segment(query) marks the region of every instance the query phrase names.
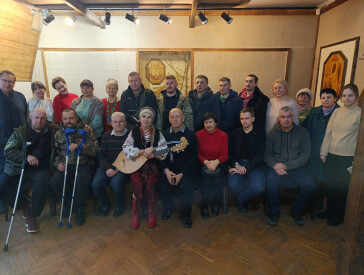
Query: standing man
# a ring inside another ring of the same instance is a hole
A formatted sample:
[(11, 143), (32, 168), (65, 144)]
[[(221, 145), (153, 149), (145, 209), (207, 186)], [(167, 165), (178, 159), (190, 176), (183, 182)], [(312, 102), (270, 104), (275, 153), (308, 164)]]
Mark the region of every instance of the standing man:
[(65, 81), (62, 77), (57, 77), (52, 80), (52, 86), (59, 94), (53, 98), (53, 108), (55, 116), (55, 119), (57, 124), (61, 123), (62, 119), (62, 114), (63, 110), (70, 107), (73, 100), (74, 99), (79, 97), (75, 94), (69, 92), (68, 89), (67, 85)]
[(187, 147), (183, 151), (177, 152), (170, 152), (165, 160), (161, 164), (161, 169), (164, 171), (160, 178), (159, 186), (159, 190), (164, 210), (162, 216), (162, 220), (168, 220), (175, 209), (175, 204), (173, 199), (173, 195), (178, 192), (181, 200), (181, 215), (183, 219), (183, 226), (189, 229), (192, 225), (191, 213), (192, 209), (194, 187), (193, 182), (194, 170), (197, 165), (198, 148), (196, 136), (193, 131), (187, 128), (183, 123), (185, 119), (182, 111), (177, 108), (172, 108), (169, 115), (169, 121), (172, 126), (163, 133), (169, 148), (181, 143), (181, 138), (184, 137), (188, 143)]
[[(17, 127), (9, 140), (5, 148), (5, 155), (6, 159), (5, 163), (4, 172), (0, 177), (0, 194), (5, 193), (9, 204), (13, 204), (16, 196), (18, 185), (24, 154), (24, 150), (26, 150), (26, 163), (22, 185), (24, 192), (24, 188), (32, 187), (32, 194), (30, 204), (24, 196), (23, 192), (20, 193), (18, 202), (17, 204), (19, 208), (23, 209), (23, 218), (26, 218), (27, 232), (32, 233), (38, 232), (39, 230), (36, 218), (40, 216), (45, 204), (51, 176), (51, 165), (54, 154), (54, 136), (59, 127), (56, 125), (47, 121), (46, 111), (42, 108), (35, 108), (30, 116), (30, 121), (23, 123), (18, 129)], [(31, 142), (25, 149), (24, 142)]]
[(213, 112), (218, 121), (220, 121), (221, 115), (220, 105), (218, 96), (214, 94), (208, 86), (208, 78), (203, 75), (198, 75), (195, 80), (195, 86), (197, 87), (189, 92), (189, 98), (192, 109), (193, 115), (193, 119), (194, 131), (196, 132), (204, 128), (203, 125), (203, 115), (209, 112)]
[[(26, 121), (28, 109), (26, 100), (23, 94), (19, 92), (13, 90), (16, 80), (15, 74), (7, 70), (0, 71), (0, 175), (3, 173), (5, 160), (4, 153), (4, 149), (10, 136), (12, 135), (14, 128), (16, 128)], [(4, 213), (3, 203), (0, 199), (0, 213)]]
[(304, 225), (305, 223), (302, 217), (302, 213), (310, 196), (314, 189), (315, 185), (313, 180), (305, 166), (310, 156), (311, 146), (310, 137), (306, 129), (293, 123), (293, 112), (292, 108), (288, 106), (284, 106), (280, 110), (277, 118), (278, 122), (267, 134), (265, 153), (264, 160), (268, 166), (267, 179), (267, 183), (268, 203), (270, 211), (268, 221), (269, 225), (274, 226), (278, 224), (280, 208), (279, 195), (280, 184), (284, 178), (288, 178), (294, 181), (300, 186), (300, 190), (290, 214), (297, 225)]
[[(73, 109), (67, 108), (62, 113), (62, 121), (60, 125), (60, 129), (55, 133), (55, 143), (56, 155), (55, 160), (53, 163), (56, 168), (56, 170), (51, 179), (50, 183), (53, 191), (59, 199), (62, 195), (64, 178), (67, 147), (65, 132), (64, 132), (66, 128), (74, 129), (74, 133), (69, 136), (69, 154), (67, 172), (67, 178), (65, 198), (65, 202), (63, 212), (63, 218), (67, 218), (70, 210), (71, 194), (73, 187), (77, 158), (78, 153), (76, 149), (82, 140), (82, 135), (76, 132), (80, 129), (87, 131), (86, 125), (81, 120)], [(80, 226), (85, 223), (85, 207), (94, 171), (94, 159), (97, 155), (99, 150), (98, 143), (92, 132), (87, 132), (87, 137), (82, 147), (79, 161), (78, 174), (76, 184), (74, 203), (74, 207), (76, 214), (76, 225)]]
[(245, 87), (239, 92), (239, 96), (243, 99), (243, 108), (249, 107), (254, 110), (255, 116), (254, 127), (259, 127), (257, 128), (265, 129), (266, 121), (266, 117), (267, 105), (270, 99), (265, 95), (263, 94), (257, 85), (258, 83), (258, 77), (253, 74), (249, 74), (246, 78), (245, 83)]
[(231, 88), (231, 83), (230, 79), (226, 77), (222, 77), (219, 81), (219, 91), (216, 95), (220, 98), (221, 114), (221, 118), (219, 122), (219, 129), (223, 130), (224, 132), (228, 134), (229, 138), (231, 137), (232, 131), (240, 126), (240, 122), (239, 115), (243, 105), (242, 99), (238, 96), (237, 92), (233, 91)]
[(177, 83), (176, 78), (172, 75), (166, 76), (165, 90), (162, 91), (158, 99), (158, 105), (157, 128), (164, 131), (171, 126), (169, 119), (169, 113), (171, 109), (176, 108), (181, 109), (185, 118), (184, 124), (190, 129), (193, 129), (193, 122), (192, 111), (189, 99), (184, 96), (177, 88)]
[(139, 73), (135, 72), (131, 72), (128, 77), (128, 81), (129, 85), (127, 89), (123, 92), (121, 96), (120, 111), (126, 115), (127, 122), (129, 129), (130, 129), (137, 125), (139, 116), (139, 111), (144, 107), (148, 107), (152, 108), (157, 115), (157, 101), (153, 91), (144, 88), (143, 84), (141, 83), (141, 79)]

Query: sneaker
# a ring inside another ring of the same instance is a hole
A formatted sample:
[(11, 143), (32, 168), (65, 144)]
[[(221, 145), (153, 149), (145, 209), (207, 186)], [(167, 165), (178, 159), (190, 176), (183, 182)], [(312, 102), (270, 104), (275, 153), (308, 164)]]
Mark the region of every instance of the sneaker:
[(85, 212), (82, 210), (80, 210), (76, 212), (76, 217), (75, 224), (78, 226), (82, 226), (85, 222)]
[(269, 217), (268, 218), (268, 224), (272, 226), (276, 226), (278, 223), (279, 217), (279, 213), (270, 213)]
[(35, 233), (39, 231), (38, 225), (36, 219), (37, 218), (32, 217), (28, 217), (25, 224), (27, 228), (27, 232), (31, 233)]
[(30, 205), (29, 201), (26, 201), (25, 205), (22, 210), (22, 218), (24, 219), (28, 219), (30, 210)]
[(305, 222), (303, 219), (301, 214), (299, 213), (297, 213), (293, 211), (291, 211), (290, 214), (292, 218), (293, 218), (295, 223), (300, 226), (302, 226), (306, 223)]

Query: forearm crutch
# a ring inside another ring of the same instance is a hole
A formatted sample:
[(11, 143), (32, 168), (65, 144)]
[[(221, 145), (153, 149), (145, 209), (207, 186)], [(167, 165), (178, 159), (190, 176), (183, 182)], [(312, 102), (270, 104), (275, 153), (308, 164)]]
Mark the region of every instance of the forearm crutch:
[(8, 251), (8, 243), (12, 227), (13, 221), (15, 215), (16, 209), (17, 204), (21, 186), (24, 172), (26, 161), (26, 150), (27, 146), (31, 144), (30, 142), (25, 142), (23, 143), (24, 153), (22, 167), (19, 181), (17, 191), (14, 205), (11, 219), (7, 236), (6, 242), (3, 248), (4, 253), (5, 252)]
[(68, 128), (67, 128), (63, 131), (65, 132), (66, 144), (67, 148), (66, 149), (66, 155), (65, 170), (63, 188), (61, 205), (60, 216), (59, 220), (58, 227), (62, 227), (62, 217), (64, 202), (65, 195), (65, 191), (67, 176), (67, 172), (69, 153), (69, 135), (73, 133), (74, 133), (74, 129)]
[(79, 159), (80, 157), (81, 151), (83, 144), (86, 139), (87, 135), (87, 131), (81, 130), (83, 129), (78, 129), (78, 131), (77, 132), (82, 135), (82, 139), (80, 144), (78, 145), (76, 149), (78, 153), (77, 158), (77, 162), (75, 172), (74, 182), (72, 196), (70, 211), (68, 225), (67, 223), (67, 228), (70, 228), (71, 226), (71, 218), (73, 206), (74, 201), (75, 191), (77, 179), (79, 163)]

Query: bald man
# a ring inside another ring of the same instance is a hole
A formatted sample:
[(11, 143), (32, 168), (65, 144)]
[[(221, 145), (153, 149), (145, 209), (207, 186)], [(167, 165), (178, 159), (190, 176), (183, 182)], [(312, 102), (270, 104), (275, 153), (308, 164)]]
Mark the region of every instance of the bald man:
[[(51, 173), (51, 165), (54, 153), (54, 134), (58, 130), (58, 126), (47, 121), (46, 111), (42, 108), (35, 108), (30, 116), (30, 120), (23, 123), (20, 127), (15, 129), (13, 134), (10, 137), (5, 147), (5, 161), (4, 172), (0, 177), (0, 196), (13, 206), (17, 190), (25, 150), (26, 163), (23, 177), (22, 188), (19, 197), (17, 207), (23, 209), (23, 218), (26, 219), (27, 232), (32, 233), (38, 232), (39, 230), (36, 218), (40, 216), (45, 204)], [(27, 195), (26, 188), (33, 187), (30, 203), (24, 196)], [(26, 149), (24, 142), (28, 143)]]
[(197, 146), (197, 140), (193, 131), (187, 128), (184, 124), (185, 117), (181, 109), (175, 108), (170, 110), (169, 116), (169, 120), (171, 127), (165, 130), (163, 134), (167, 142), (168, 147), (170, 148), (181, 144), (181, 137), (187, 140), (186, 148), (182, 151), (178, 152), (170, 152), (165, 160), (161, 162), (161, 167), (164, 173), (160, 176), (159, 187), (159, 191), (164, 210), (162, 216), (162, 220), (168, 220), (175, 209), (174, 195), (179, 194), (181, 202), (181, 214), (183, 221), (183, 225), (186, 229), (192, 226), (192, 221), (191, 216), (194, 188), (193, 181), (194, 171), (197, 164), (198, 151)]

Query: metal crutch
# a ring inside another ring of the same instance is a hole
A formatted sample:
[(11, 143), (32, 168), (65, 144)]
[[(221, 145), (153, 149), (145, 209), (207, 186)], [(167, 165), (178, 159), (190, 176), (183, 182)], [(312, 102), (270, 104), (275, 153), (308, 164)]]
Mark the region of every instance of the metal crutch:
[(82, 135), (82, 139), (80, 144), (77, 146), (76, 150), (78, 151), (77, 162), (75, 172), (74, 182), (73, 189), (71, 204), (70, 210), (69, 219), (67, 226), (67, 228), (70, 228), (71, 226), (71, 218), (73, 206), (74, 199), (75, 193), (76, 184), (78, 172), (79, 162), (81, 151), (83, 144), (87, 137), (87, 131), (81, 130), (83, 129), (78, 129), (77, 133), (81, 134)]
[(6, 242), (3, 248), (4, 253), (5, 252), (8, 251), (8, 243), (12, 227), (13, 221), (15, 215), (16, 209), (17, 204), (21, 186), (22, 181), (25, 167), (26, 161), (26, 150), (27, 146), (31, 144), (30, 142), (24, 142), (23, 145), (24, 149), (24, 153), (22, 167), (19, 181), (18, 185), (17, 192), (14, 205), (11, 219), (7, 236)]
[(73, 133), (74, 133), (74, 129), (70, 128), (67, 128), (63, 131), (65, 132), (66, 144), (67, 148), (66, 149), (66, 157), (65, 170), (63, 187), (62, 198), (61, 206), (60, 215), (58, 226), (58, 227), (62, 227), (62, 217), (64, 202), (65, 195), (65, 191), (67, 176), (67, 172), (69, 153), (69, 135)]

